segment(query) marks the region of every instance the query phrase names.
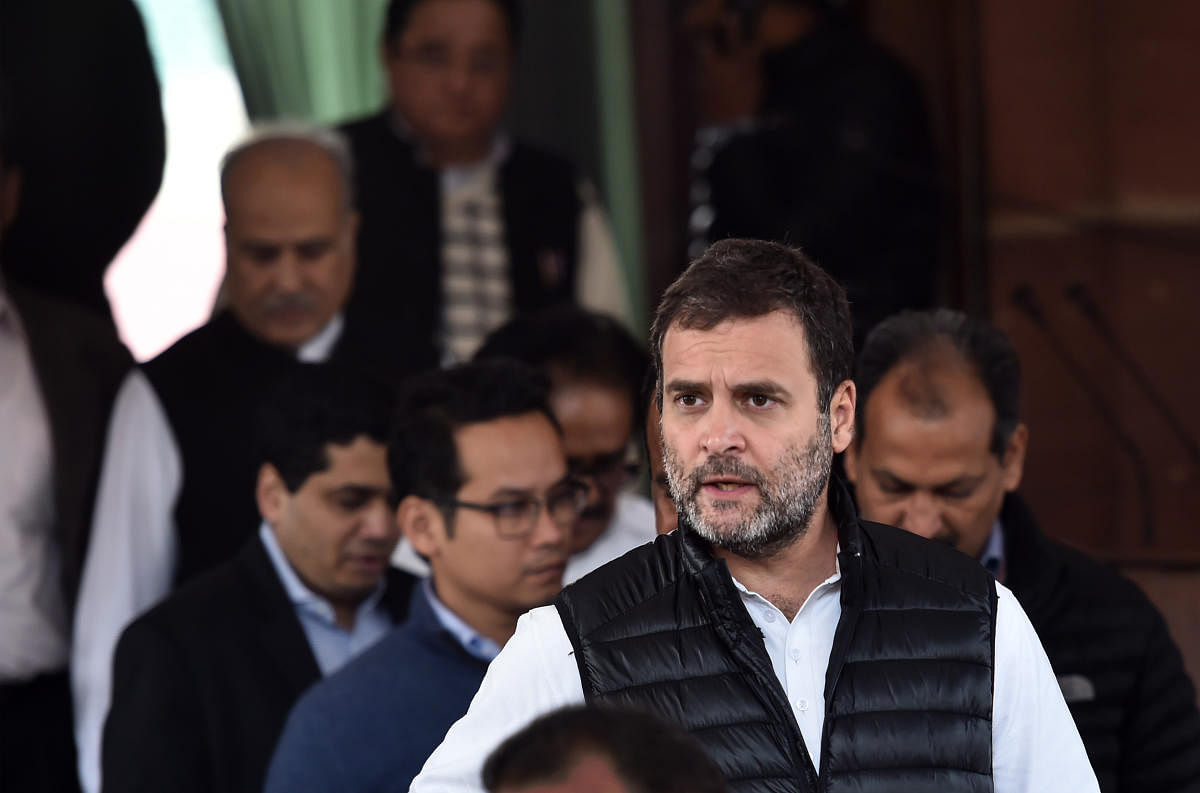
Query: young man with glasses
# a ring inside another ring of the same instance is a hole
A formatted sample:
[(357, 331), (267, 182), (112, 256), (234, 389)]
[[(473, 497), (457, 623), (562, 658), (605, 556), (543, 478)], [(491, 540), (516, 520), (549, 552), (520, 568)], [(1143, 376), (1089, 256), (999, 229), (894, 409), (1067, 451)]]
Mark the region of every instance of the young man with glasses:
[(471, 364), (423, 375), (404, 388), (388, 450), (388, 464), (398, 501), (397, 520), (413, 548), (430, 562), (431, 576), (414, 596), (408, 621), (371, 651), (307, 693), (292, 711), (271, 766), (265, 790), (294, 792), (338, 790), (353, 793), (405, 789), (451, 724), (464, 713), (491, 660), (513, 633), (520, 614), (551, 601), (560, 590), (570, 548), (570, 532), (586, 501), (585, 489), (568, 474), (560, 430), (549, 408), (544, 377), (518, 363), (496, 361)]

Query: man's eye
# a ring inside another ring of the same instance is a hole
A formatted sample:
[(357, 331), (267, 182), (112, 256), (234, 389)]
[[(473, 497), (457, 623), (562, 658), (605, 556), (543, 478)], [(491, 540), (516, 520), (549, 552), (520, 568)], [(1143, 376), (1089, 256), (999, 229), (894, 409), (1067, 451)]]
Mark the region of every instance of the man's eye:
[(774, 400), (766, 395), (756, 394), (749, 397), (749, 402), (753, 407), (763, 408), (774, 404)]
[(944, 498), (952, 500), (957, 500), (966, 498), (972, 495), (974, 491), (974, 486), (957, 486), (940, 490), (937, 493)]
[(700, 398), (694, 394), (683, 394), (676, 397), (675, 402), (682, 407), (694, 407), (700, 404)]
[(341, 510), (349, 512), (358, 510), (364, 507), (371, 498), (371, 494), (357, 491), (338, 492), (333, 499), (336, 506)]
[(260, 264), (267, 264), (272, 262), (279, 258), (281, 251), (280, 246), (268, 245), (248, 245), (243, 248), (246, 255), (251, 261)]
[(435, 67), (443, 67), (449, 64), (449, 53), (446, 47), (440, 44), (425, 44), (417, 49), (415, 53), (415, 57), (417, 61), (426, 66)]
[(327, 240), (322, 240), (300, 243), (297, 247), (297, 254), (300, 259), (308, 261), (315, 260), (325, 255), (332, 247), (332, 243)]
[(530, 507), (533, 502), (528, 499), (521, 499), (500, 503), (493, 506), (494, 513), (498, 518), (505, 519), (514, 519), (523, 517), (529, 513)]

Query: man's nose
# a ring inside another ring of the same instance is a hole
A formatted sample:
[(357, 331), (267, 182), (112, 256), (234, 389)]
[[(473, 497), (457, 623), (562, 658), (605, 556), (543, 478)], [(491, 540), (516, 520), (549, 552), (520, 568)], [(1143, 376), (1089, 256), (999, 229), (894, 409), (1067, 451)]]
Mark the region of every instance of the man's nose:
[(721, 400), (713, 403), (706, 412), (701, 421), (701, 449), (711, 455), (717, 455), (745, 451), (745, 439), (742, 433), (740, 414), (731, 403)]
[(447, 88), (454, 94), (460, 94), (465, 92), (469, 89), (472, 78), (471, 66), (468, 59), (459, 59), (448, 65), (444, 80)]
[(287, 294), (293, 294), (302, 290), (304, 280), (302, 265), (295, 253), (289, 250), (281, 254), (275, 269), (275, 281), (276, 291)]
[(548, 505), (543, 505), (539, 512), (530, 540), (531, 544), (535, 547), (565, 547), (570, 541), (572, 529), (570, 525), (561, 527), (552, 517)]
[(941, 533), (943, 521), (940, 509), (936, 500), (927, 494), (917, 492), (909, 498), (900, 520), (900, 527), (926, 538), (935, 538)]
[(372, 504), (363, 516), (360, 534), (363, 538), (387, 541), (398, 535), (399, 529), (396, 519), (396, 514), (383, 499), (379, 499), (377, 503)]

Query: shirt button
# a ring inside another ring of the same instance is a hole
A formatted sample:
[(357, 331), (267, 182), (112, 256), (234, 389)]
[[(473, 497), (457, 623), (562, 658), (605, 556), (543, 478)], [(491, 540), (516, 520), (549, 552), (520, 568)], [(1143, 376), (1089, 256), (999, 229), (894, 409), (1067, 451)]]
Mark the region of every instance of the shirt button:
[(790, 652), (790, 657), (795, 661), (799, 661), (801, 654), (799, 649), (792, 649)]
[(802, 712), (807, 712), (809, 708), (809, 702), (806, 698), (802, 698), (797, 701), (797, 708)]
[(776, 619), (776, 614), (772, 611), (767, 611), (764, 616), (764, 620), (768, 623), (774, 623)]

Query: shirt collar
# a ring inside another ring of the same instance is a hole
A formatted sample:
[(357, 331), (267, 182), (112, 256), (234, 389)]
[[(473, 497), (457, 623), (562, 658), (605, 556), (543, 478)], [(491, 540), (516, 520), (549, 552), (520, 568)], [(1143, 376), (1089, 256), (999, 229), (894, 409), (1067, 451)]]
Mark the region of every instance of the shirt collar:
[(340, 337), (344, 324), (344, 319), (341, 313), (338, 313), (315, 335), (299, 347), (297, 351), (297, 357), (299, 361), (309, 363), (319, 363), (328, 359), (334, 346)]
[(422, 582), (423, 590), (436, 618), (443, 628), (472, 656), (486, 662), (491, 662), (499, 653), (502, 647), (494, 641), (482, 635), (447, 607), (437, 596), (430, 576)]
[[(822, 582), (818, 587), (834, 584), (840, 582), (841, 578), (840, 560), (841, 546), (839, 542), (834, 558), (835, 564), (835, 570), (833, 574)], [(735, 587), (743, 594), (751, 596), (769, 602), (759, 594), (750, 590), (734, 577), (730, 576)]]
[(1005, 568), (1004, 533), (1002, 524), (998, 518), (994, 523), (987, 542), (980, 557), (980, 562), (992, 575), (1003, 583), (1006, 572)]
[(442, 189), (447, 192), (453, 192), (466, 185), (476, 181), (482, 182), (486, 176), (494, 173), (506, 159), (510, 151), (510, 143), (508, 137), (502, 133), (497, 133), (485, 158), (475, 163), (452, 166), (441, 169), (440, 176)]
[[(264, 522), (260, 525), (259, 537), (288, 596), (289, 600), (298, 610), (302, 610), (331, 624), (336, 624), (334, 608), (330, 602), (307, 587), (299, 577), (283, 552), (270, 525)], [(356, 608), (356, 617), (366, 613), (378, 606), (384, 593), (386, 579), (381, 579), (374, 591)]]

